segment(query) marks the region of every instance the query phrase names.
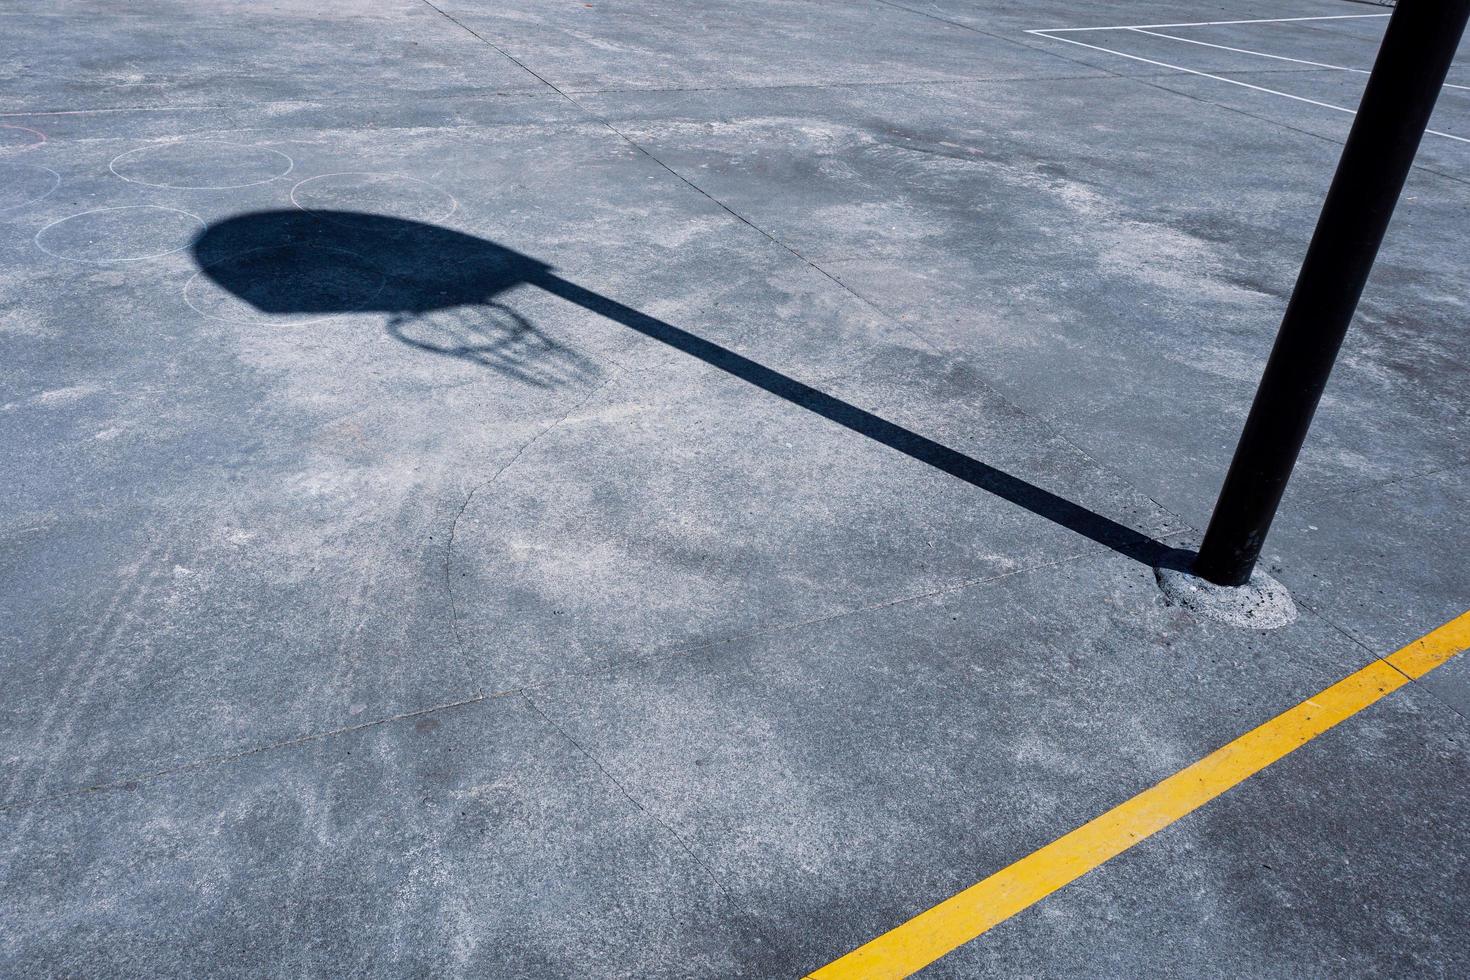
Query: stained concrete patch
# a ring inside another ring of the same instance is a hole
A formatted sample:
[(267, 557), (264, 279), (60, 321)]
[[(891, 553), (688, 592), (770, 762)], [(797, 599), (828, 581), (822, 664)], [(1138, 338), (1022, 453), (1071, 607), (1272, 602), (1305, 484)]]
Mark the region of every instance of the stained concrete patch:
[[(921, 600), (719, 646), (613, 675), (564, 682), (530, 694), (536, 703), (577, 740), (594, 744), (609, 773), (712, 863), (746, 905), (771, 921), (805, 923), (785, 934), (802, 973), (821, 965), (1052, 840), (1362, 665), (1362, 652), (1310, 617), (1279, 631), (1259, 632), (1203, 622), (1163, 602), (1149, 570), (1112, 556), (1095, 557)], [(1331, 963), (1332, 943), (1317, 943), (1300, 955)], [(1034, 950), (1042, 958), (1055, 946), (1044, 942)]]
[[(1198, 528), (1206, 521), (1338, 155), (1340, 146), (1126, 79), (1075, 81), (984, 82), (855, 93), (839, 89), (776, 92), (608, 93), (586, 102), (729, 205), (812, 257), (848, 287), (954, 356), (971, 360), (1005, 397), (1061, 430)], [(1444, 395), (1466, 383), (1457, 249), (1465, 202), (1462, 184), (1430, 171), (1415, 171), (1294, 480), (1291, 493), (1330, 494), (1388, 480), (1424, 461), (1460, 457), (1464, 409)]]
[(8, 97), (5, 110), (34, 112), (201, 106), (237, 106), (310, 99), (348, 100), (411, 92), (421, 97), (535, 89), (540, 84), (519, 67), (423, 5), (327, 17), (319, 7), (305, 18), (268, 9), (234, 9), (226, 19), (197, 5), (99, 5), (85, 12), (88, 32), (71, 30), (80, 14), (64, 8), (4, 12), (3, 17), (10, 57), (2, 75)]
[[(479, 680), (494, 691), (543, 682), (606, 664), (926, 594), (1075, 557), (1100, 547), (1085, 536), (1115, 521), (1147, 538), (1170, 531), (1169, 516), (987, 392), (972, 373), (951, 371), (935, 356), (889, 350), (864, 371), (821, 385), (829, 394), (968, 455), (977, 472), (974, 485), (737, 378), (715, 376), (705, 367), (664, 395), (638, 375), (619, 380), (541, 439), (498, 479), (476, 490), (456, 524), (450, 574), (458, 620)], [(1081, 507), (1064, 517), (1048, 505), (1048, 494), (1059, 494)]]
[(770, 976), (775, 967), (763, 939), (704, 866), (602, 774), (598, 767), (519, 699), (488, 701), (335, 735), (237, 760), (1, 814), (0, 901), (6, 926), (0, 945), (0, 970), (8, 975), (55, 974), (192, 977), (206, 974), (373, 973), (498, 976)]

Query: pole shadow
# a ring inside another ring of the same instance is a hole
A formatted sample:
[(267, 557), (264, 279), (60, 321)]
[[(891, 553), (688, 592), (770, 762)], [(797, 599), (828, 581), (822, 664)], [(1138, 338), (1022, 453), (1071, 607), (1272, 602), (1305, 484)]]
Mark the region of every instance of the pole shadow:
[(1170, 547), (1144, 534), (687, 331), (562, 278), (549, 264), (482, 238), (415, 221), (355, 212), (280, 210), (242, 214), (210, 225), (192, 244), (192, 254), (204, 276), (256, 313), (311, 317), (358, 312), (386, 313), (390, 335), (416, 349), (476, 363), (527, 383), (549, 386), (596, 371), (591, 359), (549, 337), (498, 298), (516, 287), (532, 286), (653, 339), (858, 434), (992, 494), (1150, 567), (1187, 568), (1193, 553)]

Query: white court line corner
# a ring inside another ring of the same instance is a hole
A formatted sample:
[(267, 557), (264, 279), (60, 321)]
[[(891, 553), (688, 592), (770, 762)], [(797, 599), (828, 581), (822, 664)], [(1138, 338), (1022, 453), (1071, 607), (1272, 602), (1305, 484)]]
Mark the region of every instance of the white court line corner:
[[(1329, 17), (1305, 18), (1289, 18), (1247, 21), (1201, 22), (1197, 24), (1142, 25), (1090, 28), (1030, 29), (1025, 33), (1078, 46), (1147, 64), (1213, 80), (1240, 87), (1355, 116), (1356, 110), (1231, 78), (1152, 59), (1069, 38), (1054, 35), (1068, 31), (1129, 30), (1144, 34), (1143, 27), (1160, 27), (1207, 26), (1214, 24), (1251, 23), (1272, 23), (1296, 20), (1355, 19), (1390, 16), (1386, 14), (1369, 14), (1365, 15), (1336, 15)], [(1463, 143), (1470, 143), (1470, 139), (1434, 129), (1426, 129), (1425, 133)]]

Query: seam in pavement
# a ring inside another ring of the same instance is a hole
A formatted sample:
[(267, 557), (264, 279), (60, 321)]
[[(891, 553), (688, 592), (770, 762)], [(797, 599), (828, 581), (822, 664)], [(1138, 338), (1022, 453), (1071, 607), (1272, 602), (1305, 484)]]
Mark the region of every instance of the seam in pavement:
[[(764, 85), (730, 85), (675, 87), (619, 87), (567, 90), (568, 94), (582, 96), (599, 95), (800, 90), (817, 90), (870, 87), (874, 88), (996, 83), (1105, 80), (1120, 78), (1166, 78), (1178, 76), (1178, 72), (1141, 72), (1135, 75), (1125, 75), (1077, 61), (1079, 65), (1109, 73), (1104, 75), (964, 76), (936, 79), (906, 79), (860, 82), (795, 82)], [(402, 105), (405, 97), (354, 98), (348, 99), (305, 97), (298, 99), (283, 99), (236, 103), (184, 105), (137, 105), (63, 109), (49, 108), (0, 112), (0, 118), (79, 115), (133, 112), (241, 112), (283, 106), (312, 107)], [(446, 94), (412, 93), (413, 100), (437, 103), (451, 103), (458, 99), (501, 98), (543, 99), (562, 94), (555, 91), (548, 94), (534, 89), (478, 89)], [(1220, 75), (1275, 74), (1308, 74), (1319, 70), (1268, 69), (1264, 70), (1220, 71)], [(118, 136), (82, 137), (68, 142), (116, 140)]]
[(592, 753), (553, 719), (525, 691), (518, 694), (531, 710), (595, 767), (608, 782), (639, 812), (650, 820), (675, 842), (688, 858), (708, 876), (715, 887), (731, 904), (742, 909), (748, 922), (752, 923), (767, 944), (776, 949), (775, 935), (765, 932), (770, 926), (742, 903), (730, 889), (724, 878), (708, 860), (694, 849), (691, 844), (658, 814), (644, 804)]
[(89, 785), (51, 794), (0, 804), (0, 814), (17, 811), (38, 805), (99, 792), (121, 789), (132, 789), (143, 783), (182, 773), (203, 770), (231, 763), (255, 755), (280, 749), (288, 749), (333, 737), (483, 701), (488, 697), (482, 693), (477, 693), (469, 697), (333, 729), (270, 742), (234, 752), (212, 756), (119, 779)]
[[(1399, 673), (1405, 673), (1402, 669), (1390, 662), (1387, 657), (1378, 653), (1364, 641), (1360, 639), (1348, 628), (1336, 622), (1307, 599), (1296, 597), (1296, 603), (1341, 636), (1350, 644), (1367, 653), (1371, 659), (1382, 662)], [(1463, 720), (1470, 721), (1470, 717), (1454, 704), (1441, 697), (1432, 686), (1423, 683), (1423, 677), (1413, 677), (1405, 674), (1409, 679), (1410, 683), (1425, 691), (1437, 702), (1448, 709)]]
[(649, 655), (627, 657), (555, 678), (489, 693), (491, 697), (502, 697), (555, 688), (570, 681), (595, 677), (611, 678), (628, 671), (667, 663), (686, 657), (693, 657), (719, 647), (746, 640), (774, 636), (808, 627), (837, 621), (980, 586), (988, 585), (1015, 576), (1042, 571), (1077, 562), (1106, 553), (1087, 551), (1047, 562), (951, 584), (927, 592), (886, 599), (875, 603), (808, 619), (771, 625), (736, 634), (673, 648)]
[[(871, 302), (851, 289), (790, 245), (770, 233), (718, 199), (666, 163), (646, 147), (628, 136), (609, 121), (580, 103), (575, 98), (498, 45), (440, 8), (431, 0), (421, 1), (523, 69), (661, 168), (729, 215), (792, 255), (850, 295), (876, 310)], [(905, 324), (895, 321), (895, 325), (911, 333), (923, 342), (929, 343)]]
[(1082, 560), (1096, 553), (1089, 551), (1050, 562), (959, 583), (918, 595), (906, 596), (813, 619), (775, 626), (677, 648), (656, 655), (622, 660), (543, 682), (489, 693), (477, 691), (469, 697), (353, 724), (264, 743), (234, 752), (212, 755), (171, 766), (49, 794), (0, 803), (0, 814), (94, 793), (133, 788), (173, 775), (226, 765), (261, 753), (290, 748), (337, 736), (489, 700), (518, 695), (530, 699), (529, 692), (549, 689), (572, 680), (588, 677), (614, 676), (625, 670), (669, 661), (749, 638), (778, 634), (805, 627), (908, 603)]
[[(948, 359), (968, 363), (964, 358), (942, 348), (908, 324), (851, 287), (833, 274), (792, 246), (738, 212), (671, 167), (646, 147), (629, 137), (610, 122), (588, 108), (498, 45), (440, 8), (431, 0), (422, 0), (430, 7), (519, 66), (677, 179), (737, 220), (792, 255), (845, 292), (876, 312), (891, 324), (908, 333), (934, 352)], [(1074, 442), (1055, 425), (1045, 424), (1055, 435), (1091, 462), (1110, 474), (1166, 514), (1188, 527), (1177, 515), (1110, 466), (1093, 457)], [(1035, 418), (1009, 399), (992, 390), (1004, 403), (1027, 418)], [(1116, 77), (1128, 77), (1107, 69), (1097, 68)], [(1011, 44), (1020, 43), (1005, 38)], [(887, 4), (889, 0), (875, 0)]]
[(697, 854), (689, 843), (660, 817), (646, 807), (605, 767), (601, 761), (541, 708), (527, 692), (516, 692), (529, 708), (598, 770), (601, 774), (633, 807), (653, 821), (670, 837), (675, 840), (689, 859), (705, 872), (722, 892), (729, 894), (721, 877), (702, 855)]
[(1337, 633), (1352, 646), (1356, 647), (1373, 659), (1381, 660), (1385, 658), (1378, 655), (1367, 643), (1360, 639), (1350, 630), (1332, 619), (1311, 601), (1298, 595), (1293, 594), (1293, 599), (1296, 604)]
[(1470, 467), (1470, 461), (1460, 461), (1448, 465), (1417, 472), (1409, 473), (1359, 487), (1346, 489), (1324, 494), (1315, 498), (1309, 498), (1307, 502), (1332, 501), (1339, 500), (1360, 494), (1397, 486), (1414, 481), (1428, 480), (1441, 475)]

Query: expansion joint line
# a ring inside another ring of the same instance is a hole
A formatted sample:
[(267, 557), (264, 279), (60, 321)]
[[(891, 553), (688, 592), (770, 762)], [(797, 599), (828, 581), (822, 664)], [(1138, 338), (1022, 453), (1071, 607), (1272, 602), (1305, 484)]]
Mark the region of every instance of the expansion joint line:
[[(692, 863), (708, 876), (718, 892), (731, 904), (742, 908), (749, 922), (759, 922), (758, 918), (750, 914), (710, 862), (697, 852), (689, 841), (656, 813), (638, 799), (592, 752), (541, 708), (528, 691), (523, 690), (518, 693), (530, 710), (589, 762), (624, 798), (630, 805), (660, 828), (669, 838), (673, 840)], [(763, 933), (767, 926), (760, 923), (761, 939), (774, 947), (774, 937)]]
[(934, 344), (904, 323), (897, 321), (866, 297), (853, 290), (846, 284), (796, 249), (732, 208), (671, 167), (645, 146), (629, 136), (607, 119), (592, 110), (499, 45), (440, 8), (431, 0), (422, 0), (425, 4), (515, 64), (593, 120), (603, 126), (629, 146), (736, 220), (750, 228), (773, 244), (787, 252), (860, 302), (879, 313), (932, 349), (939, 350)]
[[(667, 164), (649, 149), (626, 134), (607, 119), (590, 109), (569, 93), (516, 57), (499, 44), (439, 7), (433, 0), (422, 1), (433, 10), (510, 61), (588, 117), (604, 127), (627, 145), (733, 218), (792, 256), (884, 319), (888, 323), (904, 331), (936, 354), (955, 359), (954, 352), (945, 349), (873, 300), (859, 292), (795, 248), (734, 209)], [(1178, 524), (1189, 527), (1182, 519), (1109, 466), (1102, 464), (1063, 433), (1057, 432), (1058, 436), (1086, 459), (1118, 478)], [(876, 0), (891, 7), (974, 30), (968, 27), (885, 0)], [(1010, 407), (1029, 417), (1028, 413), (1002, 395), (1002, 400)], [(1081, 64), (1086, 63), (1058, 56), (1063, 60)], [(1020, 44), (1012, 39), (1002, 38), (1006, 43)], [(448, 562), (446, 558), (446, 577), (448, 573)], [(975, 31), (990, 36), (987, 32)]]

